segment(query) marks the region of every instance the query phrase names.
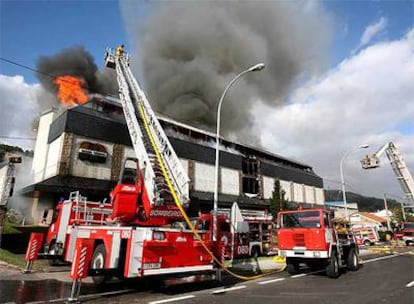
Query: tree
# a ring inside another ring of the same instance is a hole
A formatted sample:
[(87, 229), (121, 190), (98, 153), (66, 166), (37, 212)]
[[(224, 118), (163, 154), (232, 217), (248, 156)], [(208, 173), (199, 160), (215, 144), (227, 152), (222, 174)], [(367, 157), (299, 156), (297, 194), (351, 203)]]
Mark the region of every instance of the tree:
[(270, 211), (272, 215), (276, 218), (279, 211), (286, 210), (288, 206), (285, 197), (286, 192), (283, 190), (280, 184), (280, 180), (276, 178), (274, 185), (274, 189), (272, 193), (272, 197), (270, 200)]
[[(396, 205), (390, 209), (393, 214), (393, 221), (397, 223), (399, 223), (404, 222), (404, 218), (401, 205)], [(409, 222), (412, 221), (414, 221), (414, 216), (408, 211), (411, 211), (407, 208), (406, 210), (405, 208), (405, 220)]]

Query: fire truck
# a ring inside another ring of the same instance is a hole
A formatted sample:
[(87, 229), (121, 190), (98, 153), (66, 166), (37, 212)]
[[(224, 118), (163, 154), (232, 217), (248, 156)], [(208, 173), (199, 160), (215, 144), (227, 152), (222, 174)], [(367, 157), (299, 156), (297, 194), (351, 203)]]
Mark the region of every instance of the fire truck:
[[(214, 271), (218, 265), (223, 268), (223, 261), (230, 256), (229, 252), (236, 251), (235, 256), (249, 255), (254, 248), (244, 247), (242, 235), (247, 233), (246, 224), (240, 224), (240, 217), (231, 224), (228, 216), (218, 216), (219, 225), (223, 228), (217, 230), (217, 241), (213, 240), (213, 230), (207, 222), (212, 223), (212, 214), (202, 216), (196, 221), (191, 221), (185, 211), (189, 204), (189, 179), (140, 86), (130, 70), (129, 63), (130, 59), (128, 53), (116, 54), (108, 48), (105, 60), (106, 66), (116, 70), (121, 102), (136, 157), (126, 159), (123, 164), (118, 183), (111, 192), (109, 202), (89, 202), (78, 193), (72, 194), (70, 198), (60, 204), (57, 222), (50, 227), (46, 242), (48, 246), (46, 251), (50, 255), (62, 255), (64, 260), (72, 264), (70, 276), (74, 281), (71, 295), (79, 294), (80, 280), (90, 275), (95, 283), (101, 283), (111, 276), (122, 278), (143, 278), (149, 276), (206, 271)], [(44, 234), (32, 233), (26, 255), (26, 272), (30, 271), (33, 261), (37, 258), (43, 242)], [(232, 236), (237, 239), (230, 248), (228, 229), (232, 232)]]
[[(50, 225), (46, 234), (39, 255), (42, 259), (48, 259), (50, 265), (57, 265), (68, 260), (66, 249), (69, 247), (72, 230), (72, 227), (81, 225), (92, 226), (102, 226), (112, 221), (110, 216), (113, 214), (112, 203), (89, 201), (77, 191), (70, 193), (69, 200), (63, 200), (59, 202), (55, 210), (48, 210), (48, 217), (52, 218)], [(273, 217), (261, 211), (251, 210), (240, 210), (242, 215), (239, 223), (233, 218), (227, 210), (219, 210), (220, 213), (217, 218), (218, 224), (217, 238), (223, 242), (224, 250), (223, 255), (225, 259), (229, 259), (250, 257), (255, 257), (272, 254), (273, 242), (272, 235), (273, 221)], [(197, 218), (190, 218), (196, 229), (201, 230), (209, 230), (212, 235), (213, 213), (202, 214)], [(171, 227), (176, 227), (189, 229), (188, 225), (182, 221), (174, 221)], [(132, 175), (121, 174), (121, 178), (123, 185), (128, 182)], [(129, 182), (134, 186), (134, 181), (130, 180)], [(232, 208), (238, 208), (237, 203)], [(130, 161), (134, 159), (129, 158), (125, 161)]]
[[(223, 242), (224, 250), (224, 259), (230, 259), (239, 258), (264, 256), (277, 253), (273, 251), (273, 217), (264, 211), (252, 210), (239, 210), (237, 203), (234, 203), (229, 214), (228, 210), (219, 210), (218, 220), (218, 239)], [(201, 223), (201, 226), (208, 229), (212, 221), (213, 214), (201, 214), (197, 223), (197, 228)]]
[(329, 211), (322, 209), (302, 209), (304, 210), (284, 211), (278, 213), (277, 224), (278, 250), (278, 255), (286, 258), (287, 270), (290, 274), (294, 274), (298, 272), (302, 262), (312, 269), (325, 269), (327, 276), (337, 278), (340, 274), (340, 268), (345, 267), (353, 272), (359, 268), (359, 255), (358, 248), (352, 233), (344, 226), (340, 227), (336, 227)]
[(414, 244), (414, 222), (404, 222), (401, 224), (401, 228), (395, 233), (395, 238), (403, 240), (408, 247), (410, 244)]
[(368, 246), (376, 244), (379, 240), (379, 235), (376, 227), (366, 226), (354, 226), (350, 229), (354, 234), (357, 245), (363, 245)]
[(42, 247), (43, 251), (41, 254), (42, 258), (48, 259), (51, 265), (57, 265), (61, 261), (63, 261), (66, 253), (67, 245), (70, 241), (71, 231), (71, 227), (75, 225), (104, 225), (108, 217), (112, 212), (112, 205), (105, 201), (101, 202), (88, 201), (86, 197), (82, 196), (78, 191), (70, 193), (68, 200), (63, 200), (59, 202), (55, 210), (48, 210), (48, 217), (51, 217), (51, 222)]

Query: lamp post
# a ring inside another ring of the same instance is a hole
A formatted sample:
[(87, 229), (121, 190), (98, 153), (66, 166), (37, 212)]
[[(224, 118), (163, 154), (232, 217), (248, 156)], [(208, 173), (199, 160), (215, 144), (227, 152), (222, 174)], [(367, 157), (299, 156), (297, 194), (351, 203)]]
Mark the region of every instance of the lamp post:
[(227, 92), (232, 85), (240, 78), (247, 73), (252, 72), (263, 70), (265, 66), (264, 63), (259, 63), (243, 71), (237, 75), (229, 82), (222, 95), (219, 102), (217, 110), (216, 138), (215, 171), (214, 195), (213, 218), (213, 241), (217, 241), (217, 222), (218, 188), (219, 163), (219, 147), (220, 125), (220, 121), (221, 109), (222, 103)]
[(386, 214), (387, 227), (388, 231), (391, 231), (390, 218), (388, 209), (388, 205), (387, 200), (386, 193), (384, 193), (384, 206)]
[(405, 203), (401, 202), (402, 215), (404, 223), (406, 221), (406, 217), (404, 208), (405, 208), (404, 204)]
[[(344, 202), (345, 216), (347, 220), (350, 220), (349, 216), (348, 211), (346, 196), (345, 186), (343, 170), (343, 164), (345, 159), (348, 155), (349, 153), (353, 151), (354, 150), (350, 150), (345, 153), (340, 162), (340, 172), (342, 188), (343, 202)], [(358, 147), (356, 148), (361, 149), (365, 149), (369, 147), (369, 146), (370, 145), (366, 144)]]

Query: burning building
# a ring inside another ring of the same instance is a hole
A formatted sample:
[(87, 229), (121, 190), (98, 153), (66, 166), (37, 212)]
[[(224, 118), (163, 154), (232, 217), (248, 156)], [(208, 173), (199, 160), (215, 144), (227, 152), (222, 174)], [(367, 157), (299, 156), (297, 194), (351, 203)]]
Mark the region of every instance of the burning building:
[[(44, 72), (38, 76), (43, 88), (48, 92), (55, 95), (67, 108), (57, 107), (46, 111), (40, 116), (32, 168), (33, 182), (22, 190), (25, 194), (32, 197), (32, 217), (35, 224), (39, 221), (46, 205), (51, 208), (63, 198), (67, 198), (72, 191), (79, 191), (90, 200), (102, 200), (108, 197), (111, 188), (116, 184), (121, 168), (122, 160), (128, 157), (135, 157), (122, 109), (117, 99), (107, 96), (117, 91), (114, 71), (104, 72), (98, 70), (91, 55), (81, 46), (62, 51), (57, 55), (39, 60), (38, 69)], [(316, 174), (310, 166), (254, 147), (228, 140), (221, 139), (219, 181), (219, 206), (225, 208), (237, 201), (243, 209), (268, 209), (276, 181), (280, 181), (286, 200), (292, 203), (313, 204), (324, 204), (323, 180)], [(213, 208), (215, 149), (215, 134), (165, 117), (159, 117), (160, 122), (190, 179), (190, 213), (195, 214), (199, 211), (208, 212)]]
[[(43, 113), (40, 119), (33, 161), (34, 183), (24, 188), (23, 192), (33, 197), (33, 218), (36, 223), (44, 212), (38, 206), (39, 202), (52, 208), (62, 197), (66, 199), (71, 191), (79, 191), (89, 199), (100, 200), (107, 198), (112, 187), (116, 184), (121, 168), (122, 160), (126, 157), (135, 157), (122, 109), (116, 99), (94, 95), (91, 102), (84, 105), (62, 110), (53, 109)], [(219, 208), (227, 208), (236, 200), (243, 209), (268, 209), (276, 179), (279, 180), (287, 201), (292, 203), (323, 204), (324, 199), (322, 178), (315, 174), (310, 166), (272, 153), (224, 139), (221, 143), (219, 186)], [(191, 203), (189, 212), (193, 214), (200, 210), (207, 212), (213, 208), (215, 148), (215, 134), (177, 122), (166, 117), (159, 117), (160, 122), (191, 181), (190, 188)]]

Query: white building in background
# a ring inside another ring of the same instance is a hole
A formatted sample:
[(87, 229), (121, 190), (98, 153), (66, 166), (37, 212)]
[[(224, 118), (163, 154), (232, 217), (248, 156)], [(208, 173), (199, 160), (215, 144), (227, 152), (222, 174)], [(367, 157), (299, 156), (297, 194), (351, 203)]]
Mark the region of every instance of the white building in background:
[(375, 214), (375, 215), (383, 218), (387, 218), (387, 217), (391, 218), (393, 215), (392, 211), (383, 209), (384, 210), (379, 210), (373, 214)]
[[(42, 211), (39, 207), (39, 203), (52, 206), (58, 202), (61, 197), (68, 197), (69, 192), (78, 190), (91, 199), (102, 199), (108, 195), (110, 190), (116, 182), (120, 172), (122, 160), (129, 156), (135, 156), (121, 108), (117, 105), (98, 100), (85, 106), (76, 107), (59, 113), (53, 110), (43, 113), (40, 120), (33, 161), (33, 170), (34, 182), (22, 191), (32, 198), (34, 222), (38, 221)], [(219, 208), (229, 208), (236, 200), (243, 209), (268, 209), (276, 179), (280, 180), (280, 184), (285, 193), (285, 197), (289, 202), (313, 205), (324, 205), (323, 181), (310, 166), (254, 147), (225, 140), (221, 144), (219, 179)], [(215, 135), (205, 131), (164, 118), (159, 119), (177, 155), (181, 161), (191, 181), (190, 188), (191, 203), (189, 213), (195, 214), (200, 210), (208, 213), (213, 206), (215, 149)]]

